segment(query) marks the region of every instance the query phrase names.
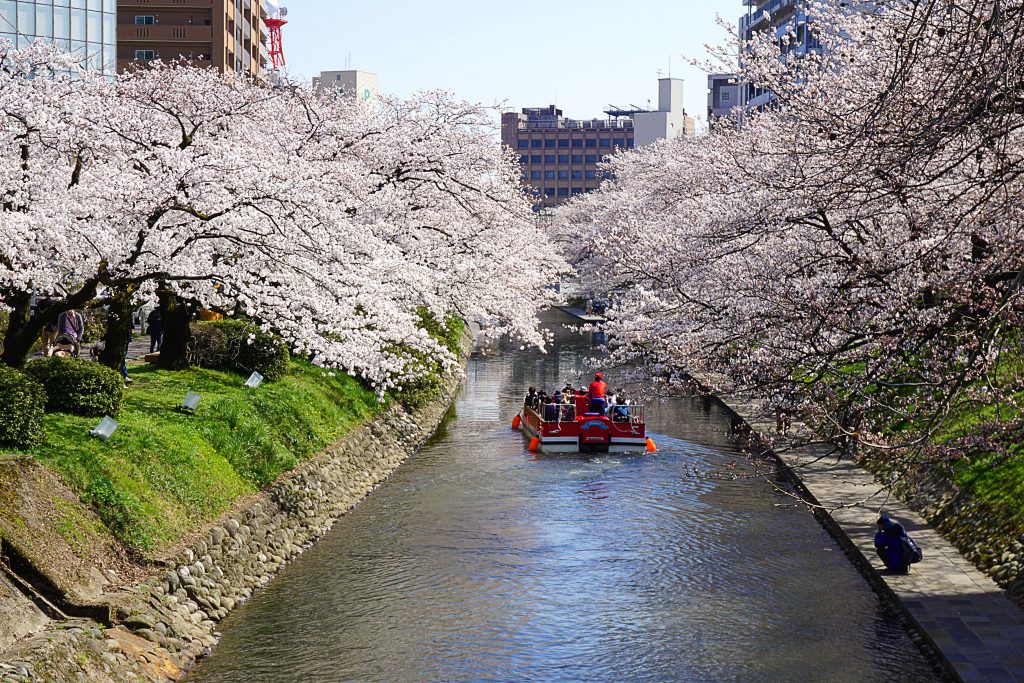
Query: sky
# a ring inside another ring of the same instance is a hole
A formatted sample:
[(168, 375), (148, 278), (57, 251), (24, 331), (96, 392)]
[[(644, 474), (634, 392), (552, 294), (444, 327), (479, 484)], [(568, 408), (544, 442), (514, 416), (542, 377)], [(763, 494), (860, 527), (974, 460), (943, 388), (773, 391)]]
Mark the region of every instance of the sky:
[(706, 72), (689, 65), (689, 60), (706, 58), (705, 44), (723, 44), (728, 36), (716, 23), (718, 13), (734, 24), (744, 9), (741, 0), (574, 0), (499, 2), (480, 0), (280, 0), (288, 9), (288, 23), (283, 30), (284, 50), (291, 78), (308, 81), (322, 70), (358, 69), (379, 74), (379, 92), (404, 97), (418, 90), (443, 89), (473, 103), (517, 109), (557, 104), (567, 117), (582, 119), (601, 117), (608, 105), (657, 108), (657, 78), (670, 75), (684, 79), (685, 107), (689, 115), (706, 117)]

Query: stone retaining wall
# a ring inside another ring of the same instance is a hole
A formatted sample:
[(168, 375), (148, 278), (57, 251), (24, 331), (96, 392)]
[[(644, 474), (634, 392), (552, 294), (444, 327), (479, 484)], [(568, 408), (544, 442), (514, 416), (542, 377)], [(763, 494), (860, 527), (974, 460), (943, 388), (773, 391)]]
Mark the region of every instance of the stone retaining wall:
[[(0, 683), (67, 681), (113, 682), (134, 681), (175, 681), (217, 643), (217, 624), (332, 527), (335, 522), (393, 472), (435, 432), (456, 395), (462, 379), (449, 376), (437, 400), (410, 414), (395, 403), (383, 415), (349, 433), (345, 438), (261, 493), (257, 500), (229, 514), (167, 567), (159, 576), (126, 593), (108, 596), (114, 627), (106, 629), (91, 621), (55, 622), (50, 629), (21, 643), (6, 663), (0, 663)], [(466, 334), (463, 345), (467, 352), (471, 342)]]

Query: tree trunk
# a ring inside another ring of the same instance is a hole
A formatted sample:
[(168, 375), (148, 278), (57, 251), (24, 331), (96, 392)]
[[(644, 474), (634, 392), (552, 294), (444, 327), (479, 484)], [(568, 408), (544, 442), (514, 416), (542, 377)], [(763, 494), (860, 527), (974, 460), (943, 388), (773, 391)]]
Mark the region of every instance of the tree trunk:
[(134, 308), (134, 297), (138, 288), (137, 284), (115, 289), (110, 297), (108, 306), (107, 327), (104, 337), (104, 348), (100, 355), (99, 361), (104, 365), (115, 370), (120, 370), (122, 364), (125, 360), (134, 325), (132, 315)]
[(159, 367), (164, 369), (175, 370), (181, 370), (188, 367), (187, 348), (191, 339), (190, 320), (191, 315), (187, 303), (174, 294), (172, 290), (162, 287), (157, 292), (159, 300), (163, 330), (163, 340), (160, 348)]

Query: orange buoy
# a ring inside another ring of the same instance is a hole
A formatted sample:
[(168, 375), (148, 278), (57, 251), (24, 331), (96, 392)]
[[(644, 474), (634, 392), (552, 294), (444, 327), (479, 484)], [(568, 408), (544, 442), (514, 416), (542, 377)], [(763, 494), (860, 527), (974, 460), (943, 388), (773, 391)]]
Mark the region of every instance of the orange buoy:
[(529, 451), (534, 452), (538, 451), (540, 446), (540, 441), (539, 437), (533, 437), (529, 443), (528, 448)]
[(657, 447), (655, 443), (649, 436), (646, 440), (646, 448), (647, 452), (657, 452)]
[(511, 424), (513, 429), (519, 429), (519, 428), (521, 424), (521, 419), (520, 415), (517, 414), (513, 419)]

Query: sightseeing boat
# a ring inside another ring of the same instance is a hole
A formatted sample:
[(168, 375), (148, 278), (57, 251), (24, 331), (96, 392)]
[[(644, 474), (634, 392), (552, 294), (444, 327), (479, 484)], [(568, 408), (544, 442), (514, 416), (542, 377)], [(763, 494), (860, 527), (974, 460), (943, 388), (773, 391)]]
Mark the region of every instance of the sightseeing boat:
[(519, 429), (530, 438), (529, 450), (544, 453), (606, 452), (621, 453), (656, 450), (653, 440), (647, 437), (644, 418), (644, 407), (639, 405), (616, 405), (605, 411), (591, 412), (591, 400), (586, 392), (577, 391), (570, 402), (542, 404), (535, 407), (525, 406), (512, 422), (513, 428)]

